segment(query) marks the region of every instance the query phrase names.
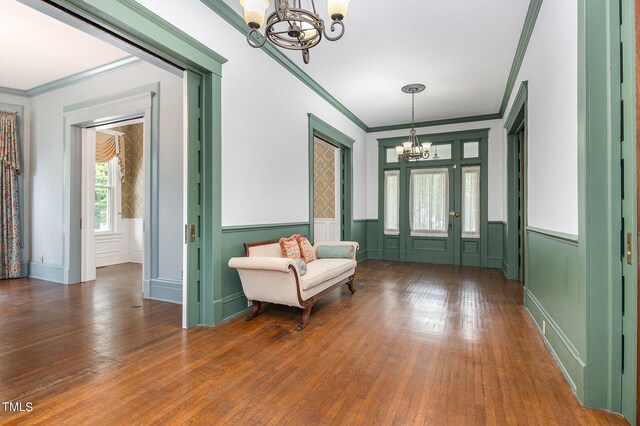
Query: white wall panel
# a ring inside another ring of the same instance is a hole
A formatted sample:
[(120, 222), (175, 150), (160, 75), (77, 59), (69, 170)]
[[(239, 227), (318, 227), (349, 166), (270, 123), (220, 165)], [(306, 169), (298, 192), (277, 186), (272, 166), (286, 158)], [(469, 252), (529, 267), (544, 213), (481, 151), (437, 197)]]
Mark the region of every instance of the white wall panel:
[(542, 5), (507, 111), (509, 111), (522, 81), (528, 81), (528, 226), (578, 235), (578, 187), (577, 182), (578, 84), (577, 39), (578, 7), (576, 1), (544, 1)]

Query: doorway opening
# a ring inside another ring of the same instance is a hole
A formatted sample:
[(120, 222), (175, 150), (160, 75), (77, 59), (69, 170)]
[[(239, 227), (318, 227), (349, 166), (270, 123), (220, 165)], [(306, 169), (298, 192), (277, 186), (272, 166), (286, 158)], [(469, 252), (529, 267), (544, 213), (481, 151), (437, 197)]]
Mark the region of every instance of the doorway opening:
[[(115, 42), (109, 34), (51, 4), (42, 2), (11, 2), (6, 11), (6, 19), (22, 22), (20, 34), (11, 51), (12, 57), (0, 84), (0, 103), (19, 106), (24, 158), (25, 200), (29, 201), (23, 210), (26, 268), (30, 277), (66, 285), (95, 280), (97, 267), (131, 262), (136, 267), (126, 270), (135, 274), (135, 288), (127, 294), (133, 306), (140, 304), (140, 297), (185, 305), (183, 295), (187, 273), (184, 262), (183, 217), (192, 194), (186, 194), (183, 159), (202, 156), (186, 149), (186, 129), (202, 133), (201, 129), (186, 124), (187, 110), (193, 115), (196, 96), (187, 95), (183, 67), (164, 61), (133, 44), (119, 39)], [(29, 59), (55, 49), (59, 45), (66, 45), (43, 67), (29, 66)], [(96, 159), (96, 142), (113, 150), (106, 158)], [(125, 210), (127, 198), (137, 200), (129, 215)], [(140, 148), (136, 161), (129, 148)], [(24, 42), (33, 38), (40, 40), (36, 45)], [(189, 325), (201, 322), (194, 319)]]
[[(354, 140), (312, 114), (308, 114), (309, 120), (309, 221), (310, 225), (309, 236), (310, 240), (315, 242), (333, 240), (350, 240), (353, 220), (352, 209), (353, 178), (352, 165), (352, 151)], [(324, 213), (322, 205), (316, 214), (316, 178), (326, 173), (326, 184), (317, 188), (321, 192), (320, 197), (327, 206), (333, 205), (333, 212), (329, 206)], [(316, 155), (322, 156), (322, 170), (316, 175)], [(320, 221), (316, 227), (316, 218), (325, 219), (330, 223), (329, 227)], [(325, 215), (332, 216), (328, 218), (319, 217)], [(321, 150), (316, 153), (316, 145)]]
[(528, 81), (523, 81), (520, 87), (504, 125), (507, 132), (507, 204), (508, 210), (506, 236), (506, 253), (504, 253), (503, 266), (504, 272), (507, 278), (520, 281), (526, 283), (527, 212), (527, 133), (528, 129), (527, 120), (527, 93)]
[(525, 138), (526, 132), (524, 121), (522, 127), (517, 133), (518, 166), (518, 274), (520, 282), (524, 282), (526, 257), (525, 252), (525, 243), (526, 205), (526, 187), (525, 183), (526, 169), (526, 142)]
[(134, 119), (83, 129), (82, 134), (82, 238), (81, 260), (82, 264), (81, 282), (90, 281), (96, 279), (96, 269), (114, 265), (131, 264), (128, 269), (130, 275), (138, 275), (141, 291), (146, 299), (150, 297), (148, 285), (143, 286), (143, 270), (151, 265), (144, 265), (145, 239), (145, 177), (149, 162), (146, 153), (144, 140), (145, 130), (143, 116)]
[(314, 141), (314, 236), (314, 242), (340, 241), (344, 239), (342, 222), (344, 215), (343, 207), (344, 189), (344, 156), (341, 149), (315, 136)]
[(379, 216), (378, 243), (382, 250), (382, 259), (427, 263), (488, 267), (488, 205), (487, 186), (488, 129), (475, 130), (428, 135), (423, 135), (422, 139), (432, 143), (432, 153), (429, 158), (411, 162), (399, 162), (394, 146), (402, 142), (403, 138), (379, 139), (379, 162), (380, 166), (379, 183)]

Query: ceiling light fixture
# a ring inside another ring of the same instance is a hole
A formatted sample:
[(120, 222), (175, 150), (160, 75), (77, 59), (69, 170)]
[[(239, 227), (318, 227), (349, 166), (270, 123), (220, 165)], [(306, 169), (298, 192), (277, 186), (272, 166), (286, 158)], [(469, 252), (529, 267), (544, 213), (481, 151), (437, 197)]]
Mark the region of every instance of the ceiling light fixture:
[(412, 160), (416, 161), (429, 158), (429, 152), (432, 144), (428, 142), (420, 143), (416, 135), (415, 124), (415, 94), (425, 90), (425, 85), (421, 84), (411, 84), (401, 88), (402, 92), (412, 95), (412, 125), (408, 140), (395, 148), (399, 161), (408, 161)]
[(266, 20), (266, 27), (264, 36), (258, 31), (265, 23), (265, 14), (269, 4), (269, 0), (240, 0), (240, 4), (244, 10), (244, 19), (250, 29), (247, 34), (247, 40), (250, 46), (256, 48), (262, 48), (268, 40), (280, 48), (302, 51), (303, 59), (305, 64), (309, 64), (309, 49), (319, 44), (323, 36), (330, 41), (335, 41), (341, 38), (345, 31), (343, 20), (346, 16), (350, 0), (327, 0), (328, 13), (332, 20), (330, 27), (330, 34), (337, 33), (335, 36), (331, 36), (316, 9), (314, 0), (309, 0), (312, 11), (301, 8), (301, 0), (275, 0), (275, 11), (270, 14)]

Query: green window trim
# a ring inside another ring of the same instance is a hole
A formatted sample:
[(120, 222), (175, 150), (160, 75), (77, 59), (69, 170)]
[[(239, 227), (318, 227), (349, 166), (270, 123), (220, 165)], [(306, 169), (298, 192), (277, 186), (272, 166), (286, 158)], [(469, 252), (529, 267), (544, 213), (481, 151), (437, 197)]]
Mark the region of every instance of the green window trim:
[[(452, 143), (452, 158), (448, 159), (405, 163), (386, 163), (386, 149), (394, 147), (406, 141), (405, 136), (378, 139), (378, 221), (377, 242), (379, 257), (384, 259), (385, 244), (384, 223), (384, 171), (389, 170), (400, 170), (400, 182), (401, 188), (407, 186), (408, 180), (408, 170), (416, 168), (429, 168), (441, 166), (456, 166), (456, 173), (460, 173), (463, 166), (481, 165), (482, 170), (480, 188), (481, 195), (480, 232), (481, 237), (480, 258), (480, 267), (489, 267), (488, 254), (488, 166), (488, 143), (489, 127), (471, 130), (418, 135), (421, 141), (427, 140), (433, 144)], [(398, 238), (399, 253), (398, 260), (406, 261), (406, 243), (409, 236), (408, 226), (404, 225), (408, 218), (408, 201), (400, 196), (400, 234)], [(480, 149), (478, 158), (463, 158), (462, 151), (464, 142), (475, 142), (479, 142)], [(454, 247), (454, 264), (460, 263), (461, 249), (456, 243)], [(459, 244), (463, 244), (464, 238), (460, 238)]]

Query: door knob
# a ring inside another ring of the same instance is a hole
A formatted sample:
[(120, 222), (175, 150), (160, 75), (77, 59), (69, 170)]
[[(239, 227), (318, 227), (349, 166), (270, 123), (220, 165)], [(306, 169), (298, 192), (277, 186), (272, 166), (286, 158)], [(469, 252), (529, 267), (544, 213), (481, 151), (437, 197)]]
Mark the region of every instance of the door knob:
[(454, 217), (459, 217), (460, 215), (460, 213), (454, 211), (450, 211), (449, 214), (449, 216)]

